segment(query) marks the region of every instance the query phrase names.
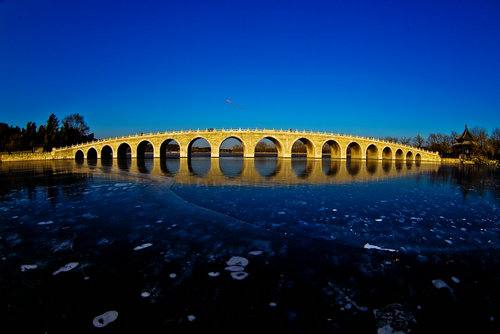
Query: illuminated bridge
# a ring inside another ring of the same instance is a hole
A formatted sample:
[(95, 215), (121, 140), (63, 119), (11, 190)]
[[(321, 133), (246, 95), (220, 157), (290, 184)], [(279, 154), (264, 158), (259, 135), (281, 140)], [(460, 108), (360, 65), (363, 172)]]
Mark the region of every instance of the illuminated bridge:
[[(241, 150), (240, 155), (246, 158), (252, 158), (259, 154), (258, 144), (263, 141), (272, 146), (274, 151), (264, 152), (282, 158), (290, 158), (296, 154), (316, 159), (328, 156), (334, 159), (361, 159), (415, 161), (432, 161), (436, 162), (441, 160), (437, 152), (433, 152), (402, 144), (367, 137), (310, 131), (255, 129), (208, 129), (202, 130), (168, 131), (111, 138), (75, 145), (69, 147), (55, 148), (51, 153), (53, 159), (78, 159), (123, 158), (166, 157), (173, 153), (171, 147), (176, 147), (176, 156), (187, 159), (197, 152), (194, 143), (201, 141), (205, 144), (203, 152), (213, 158), (217, 158), (225, 153), (223, 143), (228, 140), (239, 143)], [(297, 151), (297, 146), (303, 149)]]

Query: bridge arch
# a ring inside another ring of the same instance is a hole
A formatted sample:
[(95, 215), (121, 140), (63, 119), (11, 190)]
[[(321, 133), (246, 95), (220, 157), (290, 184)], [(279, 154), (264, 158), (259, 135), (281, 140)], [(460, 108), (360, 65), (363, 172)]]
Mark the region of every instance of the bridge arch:
[[(254, 150), (254, 156), (272, 156), (283, 157), (283, 146), (279, 140), (271, 136), (267, 136), (260, 139), (256, 144)], [(272, 147), (268, 146), (270, 142), (274, 146)]]
[(404, 157), (402, 149), (397, 149), (395, 153), (395, 159), (398, 160), (403, 160)]
[(374, 144), (370, 144), (366, 149), (366, 159), (369, 160), (377, 160), (379, 155), (377, 146)]
[(388, 160), (392, 160), (393, 159), (393, 155), (392, 150), (390, 147), (387, 146), (383, 149), (382, 154), (382, 159)]
[(179, 158), (180, 156), (180, 144), (174, 139), (170, 138), (163, 141), (160, 146), (160, 158), (164, 159), (167, 158)]
[(352, 142), (347, 146), (346, 151), (346, 158), (349, 159), (361, 159), (362, 157), (362, 153), (361, 146), (356, 142)]
[(97, 150), (93, 147), (92, 147), (88, 149), (87, 154), (87, 160), (97, 160), (98, 158)]
[(111, 146), (107, 145), (106, 145), (101, 148), (101, 159), (108, 159), (108, 160), (113, 158), (113, 150)]
[(406, 155), (406, 161), (408, 162), (412, 162), (413, 160), (413, 155), (412, 151), (408, 151)]
[(78, 162), (80, 162), (84, 160), (84, 155), (83, 151), (79, 149), (75, 154), (75, 160)]
[(132, 156), (132, 151), (131, 147), (128, 143), (124, 142), (126, 143), (122, 143), (118, 146), (117, 153), (117, 158), (122, 159), (130, 159)]
[(334, 139), (330, 139), (323, 142), (322, 147), (322, 157), (330, 157), (330, 159), (340, 159), (341, 157), (341, 148), (337, 141), (333, 140)]
[(205, 138), (201, 136), (199, 136), (194, 138), (189, 142), (188, 147), (188, 157), (192, 157), (193, 155), (206, 156), (206, 155), (210, 156), (212, 150), (212, 146), (210, 142)]
[(141, 159), (148, 158), (153, 158), (154, 156), (154, 145), (148, 140), (142, 140), (137, 146), (137, 158)]
[(295, 156), (299, 156), (314, 157), (314, 153), (315, 149), (314, 144), (308, 139), (303, 137), (295, 140), (292, 145), (290, 151), (290, 155), (291, 157)]
[(415, 156), (415, 161), (418, 163), (420, 163), (422, 158), (421, 159), (421, 154), (419, 153), (418, 152)]
[(222, 140), (219, 146), (219, 156), (221, 157), (234, 156), (243, 157), (245, 150), (245, 145), (243, 141), (240, 137), (236, 136), (229, 136)]

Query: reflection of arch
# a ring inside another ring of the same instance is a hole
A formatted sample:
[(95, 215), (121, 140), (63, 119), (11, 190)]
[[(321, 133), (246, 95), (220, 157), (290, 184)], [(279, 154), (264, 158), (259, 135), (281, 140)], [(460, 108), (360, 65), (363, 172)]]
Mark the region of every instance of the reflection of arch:
[(192, 159), (188, 159), (188, 169), (189, 171), (192, 175), (204, 177), (208, 174), (211, 168), (211, 159), (208, 157), (200, 157)]
[(347, 146), (346, 151), (346, 158), (349, 159), (361, 159), (362, 157), (362, 155), (361, 148), (359, 144), (355, 142), (352, 142)]
[(332, 159), (340, 159), (341, 157), (341, 150), (340, 146), (336, 141), (332, 140), (326, 140), (322, 146), (322, 156), (328, 156)]
[(382, 159), (391, 160), (392, 160), (393, 156), (392, 158), (392, 149), (389, 147), (385, 147), (382, 152)]
[(418, 152), (415, 156), (415, 163), (418, 168), (421, 164), (421, 156)]
[(149, 141), (147, 140), (143, 140), (138, 144), (137, 149), (137, 158), (140, 159), (149, 158), (153, 158), (154, 156), (154, 148), (153, 144)]
[(178, 142), (176, 140), (172, 139), (165, 139), (160, 146), (160, 158), (176, 158), (180, 157), (180, 146)]
[(220, 157), (227, 156), (241, 156), (242, 158), (244, 151), (244, 145), (243, 140), (238, 137), (234, 136), (230, 136), (230, 137), (225, 138), (221, 143), (219, 147), (219, 155)]
[(191, 141), (188, 146), (188, 157), (190, 157), (194, 155), (201, 156), (210, 156), (211, 150), (211, 146), (207, 139), (206, 139), (202, 137), (197, 137), (192, 140)]
[(333, 159), (323, 159), (322, 162), (322, 169), (325, 175), (329, 176), (333, 176), (337, 174), (340, 168), (341, 161)]
[[(272, 137), (264, 137), (258, 141), (254, 149), (254, 156), (276, 156), (281, 157), (282, 155), (282, 144), (276, 138)], [(274, 144), (274, 148), (268, 144)]]
[(119, 145), (117, 152), (117, 157), (120, 159), (127, 159), (131, 158), (131, 152), (132, 154), (131, 147), (128, 143), (123, 143)]
[(139, 172), (147, 174), (149, 174), (153, 169), (154, 160), (150, 159), (138, 158), (137, 161), (137, 165)]
[(108, 159), (108, 160), (113, 158), (113, 152), (112, 148), (108, 145), (106, 145), (102, 147), (101, 152), (101, 159), (105, 159), (104, 160)]
[(84, 154), (82, 150), (78, 150), (75, 155), (75, 160), (79, 162), (83, 161), (84, 159)]
[(373, 144), (371, 144), (367, 147), (366, 152), (366, 160), (371, 159), (375, 160), (378, 159), (378, 148)]
[(87, 152), (87, 160), (97, 160), (97, 150), (95, 148), (91, 147)]
[(403, 165), (403, 161), (401, 159), (397, 159), (395, 162), (395, 168), (397, 172), (401, 172)]
[(413, 161), (413, 153), (410, 151), (408, 151), (406, 155), (406, 161)]
[(411, 170), (412, 169), (413, 161), (414, 160), (407, 160), (406, 162), (406, 166), (408, 170)]
[(233, 178), (238, 177), (242, 174), (244, 167), (243, 163), (244, 161), (243, 159), (239, 157), (234, 157), (236, 158), (226, 159), (219, 159), (219, 167), (223, 175), (229, 178)]
[(129, 171), (131, 166), (131, 162), (132, 162), (130, 158), (127, 158), (126, 156), (122, 158), (118, 158), (117, 163), (118, 167), (120, 170)]
[(403, 160), (403, 151), (401, 149), (397, 149), (395, 155), (395, 159), (398, 160)]
[(350, 159), (346, 161), (346, 168), (348, 172), (351, 176), (355, 176), (356, 175), (360, 172), (361, 166), (361, 161), (358, 159)]
[(293, 171), (297, 177), (302, 178), (307, 178), (311, 173), (314, 167), (313, 165), (314, 161), (315, 160), (305, 159), (292, 159), (291, 162), (291, 166)]
[(373, 160), (367, 159), (366, 162), (366, 166), (367, 172), (371, 175), (375, 174), (377, 170), (378, 166), (378, 162)]
[(385, 173), (389, 173), (391, 171), (392, 167), (392, 161), (388, 160), (383, 160), (382, 163), (382, 169), (383, 169)]
[(306, 138), (299, 138), (292, 145), (290, 154), (292, 157), (295, 156), (299, 156), (314, 157), (314, 146), (312, 142)]
[(254, 166), (257, 171), (262, 177), (271, 178), (277, 175), (279, 172), (281, 168), (281, 160), (277, 159), (272, 159), (260, 158), (258, 157), (254, 159)]
[(173, 176), (177, 174), (179, 172), (180, 168), (180, 164), (181, 160), (179, 159), (160, 159), (160, 168), (163, 173), (168, 176)]

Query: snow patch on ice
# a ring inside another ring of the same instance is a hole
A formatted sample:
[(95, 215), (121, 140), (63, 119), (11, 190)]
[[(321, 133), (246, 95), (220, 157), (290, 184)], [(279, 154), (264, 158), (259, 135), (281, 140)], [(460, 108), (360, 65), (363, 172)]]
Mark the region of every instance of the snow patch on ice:
[(363, 247), (366, 249), (371, 249), (383, 251), (396, 252), (397, 252), (397, 250), (388, 248), (384, 248), (374, 245), (372, 245), (368, 243), (366, 243)]
[(36, 224), (39, 225), (43, 225), (41, 226), (45, 225), (49, 225), (54, 224), (54, 222), (49, 220), (50, 221), (43, 221)]
[(229, 266), (243, 266), (243, 267), (247, 266), (249, 262), (246, 258), (238, 256), (234, 256), (232, 257), (225, 263)]
[(77, 262), (70, 262), (57, 270), (53, 272), (53, 275), (57, 275), (64, 272), (67, 272), (77, 267), (80, 264)]
[(146, 243), (142, 244), (138, 246), (137, 245), (134, 249), (134, 251), (138, 251), (149, 247), (152, 246), (152, 243)]
[(263, 251), (259, 250), (255, 250), (257, 251), (251, 251), (247, 254), (251, 255), (256, 256), (263, 254)]
[(100, 315), (95, 317), (93, 320), (93, 325), (98, 328), (101, 328), (106, 326), (117, 319), (118, 315), (117, 311), (111, 310), (113, 311), (108, 311)]
[(242, 280), (246, 278), (249, 274), (243, 271), (240, 271), (236, 272), (231, 272), (231, 277), (236, 280)]
[(24, 272), (31, 270), (37, 269), (38, 266), (35, 264), (23, 264), (25, 265), (21, 265), (20, 268), (21, 271)]

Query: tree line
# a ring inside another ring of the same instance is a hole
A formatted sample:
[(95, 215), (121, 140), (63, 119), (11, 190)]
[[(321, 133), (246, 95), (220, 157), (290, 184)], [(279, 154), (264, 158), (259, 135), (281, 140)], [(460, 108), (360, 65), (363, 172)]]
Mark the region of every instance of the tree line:
[(33, 152), (42, 150), (48, 152), (54, 147), (66, 146), (94, 140), (94, 134), (90, 133), (90, 129), (84, 120), (84, 117), (78, 113), (69, 115), (59, 121), (56, 115), (53, 112), (48, 118), (46, 122), (38, 127), (35, 122), (28, 122), (25, 128), (21, 128), (17, 126), (11, 126), (5, 123), (0, 123), (0, 152), (29, 151)]
[[(419, 134), (414, 137), (386, 137), (382, 140), (409, 145), (410, 145), (420, 148), (439, 152), (441, 157), (455, 157), (456, 153), (453, 149), (453, 145), (461, 134), (453, 131), (449, 134), (437, 133), (431, 133), (425, 138)], [(500, 128), (496, 128), (490, 133), (483, 128), (475, 127), (469, 130), (474, 140), (471, 156), (500, 160)]]

